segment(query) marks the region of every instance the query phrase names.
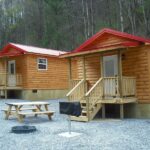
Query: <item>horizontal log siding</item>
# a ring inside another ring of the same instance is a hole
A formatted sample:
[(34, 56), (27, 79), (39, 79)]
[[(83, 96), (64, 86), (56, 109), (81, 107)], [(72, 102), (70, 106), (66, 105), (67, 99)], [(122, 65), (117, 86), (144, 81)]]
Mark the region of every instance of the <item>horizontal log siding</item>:
[[(94, 55), (86, 56), (85, 59), (85, 64), (86, 76), (86, 80), (88, 80), (89, 88), (100, 78), (100, 55), (98, 54)], [(78, 58), (78, 77), (79, 79), (83, 79), (83, 58), (79, 57), (81, 58)]]
[[(68, 71), (67, 60), (54, 57), (49, 57), (34, 55), (20, 55), (22, 56), (12, 57), (8, 58), (8, 62), (10, 60), (15, 60), (16, 64), (16, 75), (17, 73), (22, 75), (22, 87), (26, 89), (57, 89), (55, 90), (67, 89), (68, 87)], [(48, 70), (41, 71), (37, 69), (37, 59), (40, 58), (47, 58), (48, 60)], [(1, 58), (0, 61), (0, 69), (1, 73), (5, 73), (5, 60)]]
[(71, 64), (71, 71), (72, 77), (70, 78), (74, 79), (78, 79), (77, 65), (77, 59), (73, 59), (72, 57)]
[[(43, 56), (43, 57), (36, 55), (28, 55), (27, 58), (27, 78), (27, 83), (28, 83), (26, 88), (29, 89), (34, 89), (32, 88), (39, 89), (67, 89), (68, 87), (68, 71), (67, 60), (54, 57), (49, 57)], [(39, 58), (47, 58), (48, 62), (48, 69), (46, 70), (38, 70), (37, 65), (37, 59)]]
[[(22, 56), (12, 57), (8, 58), (7, 61), (15, 60), (16, 66), (16, 74), (21, 74), (22, 76), (22, 86), (25, 87), (27, 86), (27, 66), (26, 55), (20, 55)], [(6, 73), (5, 63), (5, 59), (3, 58), (1, 58), (0, 61), (0, 72), (2, 73)]]
[(122, 61), (122, 65), (123, 75), (126, 76), (134, 76), (136, 77), (137, 95), (139, 103), (150, 103), (150, 67), (148, 62), (150, 61), (150, 51), (149, 53), (150, 47), (148, 46), (142, 46), (144, 47), (136, 48), (131, 48), (125, 51), (124, 54), (124, 59)]

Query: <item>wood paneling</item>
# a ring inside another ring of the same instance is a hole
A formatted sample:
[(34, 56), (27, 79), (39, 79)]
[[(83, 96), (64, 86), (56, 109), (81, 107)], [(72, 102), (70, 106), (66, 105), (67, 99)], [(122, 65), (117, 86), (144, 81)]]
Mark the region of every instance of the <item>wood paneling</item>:
[[(88, 56), (85, 57), (85, 66), (86, 74), (85, 72), (86, 77), (86, 81), (87, 79), (89, 83), (89, 89), (100, 77), (100, 55), (98, 54), (94, 55)], [(79, 79), (83, 79), (83, 60), (81, 56), (79, 59), (78, 57), (78, 69), (77, 67), (78, 73), (78, 77)]]
[(54, 57), (42, 57), (43, 58), (47, 58), (48, 62), (48, 66), (47, 70), (38, 70), (37, 65), (37, 59), (41, 57), (36, 55), (28, 55), (27, 58), (27, 84), (27, 88), (31, 88), (48, 89), (67, 89), (68, 87), (68, 71), (67, 60)]
[(123, 75), (128, 76), (135, 76), (136, 78), (136, 88), (138, 100), (141, 103), (145, 103), (146, 101), (150, 103), (150, 62), (149, 64), (150, 58), (150, 51), (149, 53), (150, 47), (148, 46), (141, 46), (143, 47), (135, 48), (130, 48), (124, 52), (124, 56), (122, 61)]
[[(136, 91), (139, 104), (140, 103), (150, 103), (150, 46), (142, 46), (137, 48), (130, 48), (124, 51), (122, 55), (124, 55), (122, 59), (122, 74), (123, 76), (127, 76), (136, 77)], [(96, 54), (94, 55), (90, 55), (85, 57), (86, 76), (86, 79), (89, 80), (89, 89), (100, 77), (100, 54)], [(82, 57), (78, 57), (78, 63), (77, 61), (78, 66), (77, 68), (78, 74), (78, 78), (81, 79), (83, 78), (83, 73), (82, 66), (83, 68), (82, 61)], [(112, 54), (108, 54), (110, 55), (114, 54), (113, 52)]]
[[(42, 59), (43, 58), (47, 58), (48, 62), (48, 69), (46, 70), (38, 70), (37, 65), (37, 59), (41, 57), (40, 55), (36, 55), (26, 54), (28, 55), (24, 55), (13, 57), (11, 57), (7, 60), (15, 60), (16, 62), (16, 73), (20, 74), (22, 75), (22, 79), (23, 85), (22, 83), (23, 88), (28, 89), (67, 89), (68, 87), (68, 71), (67, 60), (54, 57), (52, 57), (42, 56)], [(1, 72), (5, 71), (4, 63), (4, 59), (1, 59), (0, 62), (0, 70)]]

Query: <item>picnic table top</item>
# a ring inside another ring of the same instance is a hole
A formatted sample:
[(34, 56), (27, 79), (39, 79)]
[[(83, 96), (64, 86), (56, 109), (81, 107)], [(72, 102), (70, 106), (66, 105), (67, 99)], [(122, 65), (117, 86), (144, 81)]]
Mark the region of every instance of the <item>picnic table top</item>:
[(34, 102), (6, 102), (5, 104), (14, 106), (27, 105), (48, 105), (50, 103), (47, 102), (38, 101)]

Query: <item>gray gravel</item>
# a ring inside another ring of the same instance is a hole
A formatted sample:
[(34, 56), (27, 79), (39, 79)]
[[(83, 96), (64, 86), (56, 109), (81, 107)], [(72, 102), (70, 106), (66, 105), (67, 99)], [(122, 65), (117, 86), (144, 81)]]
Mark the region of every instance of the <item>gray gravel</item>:
[[(114, 119), (104, 120), (95, 120), (87, 123), (79, 122), (72, 122), (72, 131), (82, 133), (82, 136), (70, 138), (66, 138), (58, 136), (59, 133), (64, 132), (68, 130), (68, 126), (67, 117), (64, 115), (60, 115), (58, 109), (59, 107), (58, 102), (61, 100), (50, 100), (50, 109), (56, 111), (55, 115), (53, 117), (52, 121), (48, 120), (47, 116), (40, 116), (36, 118), (32, 117), (27, 117), (22, 124), (17, 121), (16, 118), (11, 117), (9, 120), (4, 120), (4, 115), (2, 111), (0, 114), (0, 150), (150, 150), (150, 120), (140, 120), (132, 119), (118, 120)], [(10, 132), (12, 127), (18, 125), (34, 125), (38, 130), (37, 132), (28, 134), (15, 134)], [(0, 110), (5, 107), (5, 100), (0, 100)], [(8, 101), (19, 101), (17, 100), (6, 100)]]

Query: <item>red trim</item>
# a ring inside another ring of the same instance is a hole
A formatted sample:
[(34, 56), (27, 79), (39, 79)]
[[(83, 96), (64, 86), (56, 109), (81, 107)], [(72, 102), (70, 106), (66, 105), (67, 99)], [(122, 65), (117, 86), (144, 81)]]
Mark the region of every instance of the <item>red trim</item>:
[[(101, 36), (106, 33), (118, 36), (124, 38), (132, 40), (143, 43), (150, 43), (150, 40), (140, 37), (136, 36), (126, 33), (110, 29), (106, 28), (104, 28), (104, 29), (97, 33), (82, 44), (73, 51), (76, 52), (80, 52), (86, 47), (94, 41)], [(128, 46), (128, 45), (129, 44), (125, 45)], [(130, 47), (130, 44), (129, 45)]]
[[(138, 42), (133, 42), (127, 41), (129, 42), (123, 42), (115, 44), (116, 43), (109, 45), (101, 46), (93, 48), (88, 49), (84, 49), (81, 51), (80, 52), (90, 51), (98, 49), (100, 50), (101, 49), (112, 47), (116, 46), (116, 47), (120, 46), (129, 47), (133, 47), (138, 46), (142, 43)], [(79, 51), (74, 51), (71, 53), (76, 53)], [(65, 54), (64, 53), (64, 55), (65, 55)]]
[[(59, 57), (55, 55), (52, 55), (38, 53), (28, 52), (24, 50), (22, 50), (22, 49), (18, 47), (13, 44), (10, 43), (8, 44), (4, 47), (0, 53), (0, 57), (6, 57), (13, 56), (17, 56), (25, 54), (39, 55), (43, 56), (54, 57)], [(17, 52), (9, 52), (10, 48), (14, 48)]]
[(7, 53), (11, 47), (12, 48), (13, 48), (17, 50), (22, 53), (26, 53), (27, 52), (23, 50), (10, 43), (8, 44), (3, 48), (1, 52), (3, 53)]
[[(92, 47), (92, 49), (88, 49), (80, 51), (82, 53), (83, 51), (83, 53), (87, 51), (87, 52), (90, 51), (88, 52), (93, 51), (99, 49), (99, 50), (103, 49), (102, 50), (105, 48), (109, 48), (113, 47), (114, 49), (114, 47), (118, 48), (133, 47), (139, 46), (142, 44), (139, 42), (134, 41), (136, 42), (134, 42), (130, 41), (132, 42), (128, 41), (127, 42), (123, 42), (115, 44), (116, 43), (109, 45), (108, 45), (97, 47), (93, 49)], [(73, 52), (69, 52), (65, 54), (60, 55), (62, 56), (69, 56), (69, 54), (75, 54), (80, 52), (77, 51), (71, 51)]]
[(6, 57), (19, 56), (24, 54), (19, 53), (21, 54), (17, 53), (19, 54), (12, 54), (6, 53), (1, 55), (0, 53), (0, 57)]

